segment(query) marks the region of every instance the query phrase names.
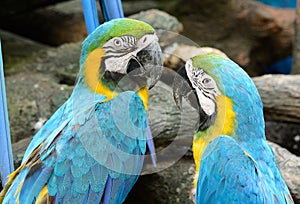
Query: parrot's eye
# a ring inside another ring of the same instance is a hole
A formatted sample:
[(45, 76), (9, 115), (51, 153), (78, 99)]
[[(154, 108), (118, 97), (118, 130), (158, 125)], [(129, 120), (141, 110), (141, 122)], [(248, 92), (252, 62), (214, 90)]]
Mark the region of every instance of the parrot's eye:
[(204, 78), (202, 81), (203, 84), (207, 84), (211, 82), (211, 79), (207, 78)]
[(114, 45), (118, 47), (121, 46), (122, 43), (120, 39), (115, 39), (114, 41)]

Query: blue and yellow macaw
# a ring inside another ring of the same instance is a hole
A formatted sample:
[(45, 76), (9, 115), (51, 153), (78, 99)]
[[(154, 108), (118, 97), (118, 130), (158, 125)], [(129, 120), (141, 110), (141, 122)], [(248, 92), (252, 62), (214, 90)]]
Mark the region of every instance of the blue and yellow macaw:
[(143, 163), (147, 142), (152, 156), (154, 148), (147, 118), (147, 111), (148, 89), (154, 86), (162, 73), (162, 57), (157, 37), (152, 27), (146, 23), (135, 20), (122, 18), (110, 21), (101, 25), (84, 40), (81, 53), (79, 77), (72, 94), (68, 100), (63, 104), (34, 137), (25, 153), (21, 166), (9, 176), (8, 182), (0, 195), (0, 203), (18, 203), (22, 204), (41, 203), (122, 203), (139, 176)]
[(243, 204), (247, 203), (252, 204), (256, 203), (260, 204), (267, 203), (293, 203), (290, 193), (281, 175), (278, 167), (276, 163), (274, 154), (270, 146), (266, 142), (263, 112), (263, 106), (258, 92), (252, 80), (239, 66), (229, 59), (225, 57), (213, 54), (204, 54), (193, 57), (186, 62), (185, 67), (180, 70), (174, 84), (174, 98), (178, 106), (181, 107), (183, 97), (199, 112), (199, 122), (198, 129), (194, 136), (193, 147), (193, 153), (196, 166), (195, 180), (194, 183), (197, 204), (216, 203), (239, 203)]

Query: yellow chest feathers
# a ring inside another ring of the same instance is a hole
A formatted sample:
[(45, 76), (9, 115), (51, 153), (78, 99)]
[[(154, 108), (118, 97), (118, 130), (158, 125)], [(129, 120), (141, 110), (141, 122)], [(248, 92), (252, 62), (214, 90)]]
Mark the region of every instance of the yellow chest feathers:
[(235, 120), (235, 114), (233, 110), (232, 103), (232, 101), (227, 97), (223, 95), (219, 95), (216, 99), (217, 109), (217, 116), (214, 124), (206, 130), (202, 132), (197, 132), (194, 137), (193, 145), (192, 150), (193, 148), (193, 153), (194, 159), (196, 166), (196, 170), (195, 168), (196, 173), (194, 182), (194, 186), (196, 186), (196, 183), (198, 179), (198, 173), (200, 166), (202, 156), (205, 149), (209, 143), (209, 142), (220, 135), (234, 135), (234, 128), (236, 123)]

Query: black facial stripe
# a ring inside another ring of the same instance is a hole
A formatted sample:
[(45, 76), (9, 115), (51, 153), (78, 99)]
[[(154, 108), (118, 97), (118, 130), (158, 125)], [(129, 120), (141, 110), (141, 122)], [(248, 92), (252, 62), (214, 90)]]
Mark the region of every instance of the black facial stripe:
[(131, 36), (121, 36), (121, 38), (123, 42), (126, 46), (132, 47), (135, 46), (136, 42), (135, 38)]
[(214, 101), (215, 101), (214, 96), (213, 98), (209, 92), (204, 92), (206, 91), (202, 90), (201, 91), (205, 97), (206, 97)]

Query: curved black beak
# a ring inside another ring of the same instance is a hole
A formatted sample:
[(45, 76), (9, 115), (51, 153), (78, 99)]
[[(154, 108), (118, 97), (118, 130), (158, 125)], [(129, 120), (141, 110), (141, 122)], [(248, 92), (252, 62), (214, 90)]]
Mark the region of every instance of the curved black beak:
[(179, 109), (182, 109), (182, 98), (186, 98), (185, 99), (191, 106), (197, 110), (199, 110), (199, 103), (195, 89), (193, 88), (188, 78), (185, 67), (182, 67), (177, 73), (177, 74), (174, 79), (173, 86), (173, 96), (176, 104)]
[(157, 83), (159, 79), (162, 74), (163, 68), (163, 58), (161, 49), (158, 42), (155, 40), (146, 47), (138, 52), (137, 55), (132, 57), (129, 62), (127, 66), (127, 73), (128, 75), (137, 79), (144, 85), (148, 85), (149, 89), (153, 88), (156, 83)]
[(173, 95), (175, 102), (177, 106), (181, 111), (182, 107), (182, 98), (186, 98), (184, 99), (194, 108), (198, 111), (199, 117), (198, 132), (199, 130), (201, 131), (205, 130), (213, 124), (215, 120), (216, 116), (216, 112), (215, 112), (211, 115), (207, 115), (203, 110), (199, 102), (196, 91), (192, 86), (192, 85), (187, 75), (185, 67), (182, 67), (177, 73), (176, 77), (174, 78), (173, 87)]

